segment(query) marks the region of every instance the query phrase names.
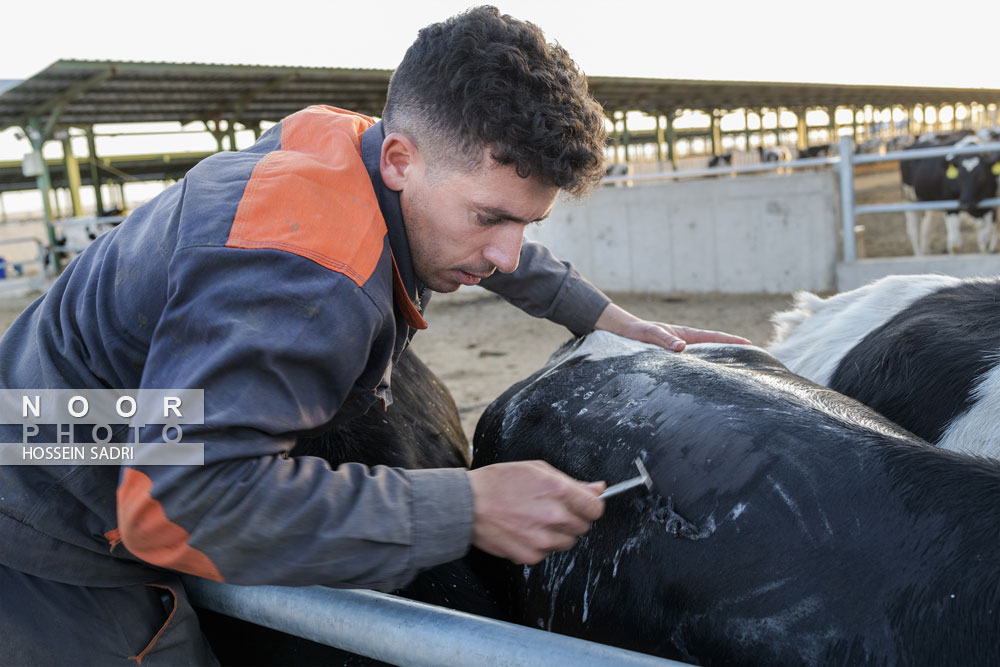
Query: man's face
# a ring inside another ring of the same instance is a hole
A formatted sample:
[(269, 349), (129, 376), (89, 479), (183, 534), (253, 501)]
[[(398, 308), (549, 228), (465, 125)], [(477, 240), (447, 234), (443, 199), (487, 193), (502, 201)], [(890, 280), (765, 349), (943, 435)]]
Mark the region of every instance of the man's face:
[(420, 282), (436, 292), (453, 292), (463, 285), (474, 285), (494, 271), (511, 272), (517, 267), (524, 231), (527, 225), (548, 216), (558, 193), (557, 188), (518, 176), (514, 167), (498, 165), (485, 152), (479, 168), (471, 172), (443, 168), (431, 169), (420, 155), (410, 161), (399, 189), (404, 222), (416, 276)]

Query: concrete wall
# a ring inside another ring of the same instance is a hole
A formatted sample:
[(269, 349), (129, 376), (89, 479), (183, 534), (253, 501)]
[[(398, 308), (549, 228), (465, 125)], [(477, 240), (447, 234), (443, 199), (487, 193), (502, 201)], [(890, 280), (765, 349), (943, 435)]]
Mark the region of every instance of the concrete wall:
[(959, 255), (945, 255), (862, 259), (850, 264), (841, 263), (837, 265), (837, 291), (847, 291), (857, 288), (888, 275), (906, 275), (931, 273), (961, 277), (993, 276), (1000, 275), (1000, 255), (992, 254), (961, 254)]
[(835, 271), (838, 254), (839, 204), (836, 175), (829, 171), (805, 171), (788, 174), (743, 175), (738, 178), (722, 177), (622, 187), (601, 187), (583, 205), (560, 201), (542, 227), (530, 227), (526, 237), (542, 241), (560, 258), (570, 260), (594, 283), (605, 290), (659, 293), (685, 292), (760, 293), (788, 293), (796, 290), (829, 291), (835, 288)]

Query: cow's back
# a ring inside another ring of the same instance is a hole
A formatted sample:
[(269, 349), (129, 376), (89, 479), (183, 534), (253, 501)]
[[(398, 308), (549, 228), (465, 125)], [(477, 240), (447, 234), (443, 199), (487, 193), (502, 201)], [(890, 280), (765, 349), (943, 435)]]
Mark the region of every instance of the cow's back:
[[(660, 493), (633, 492), (607, 501), (606, 513), (571, 551), (555, 554), (534, 567), (516, 567), (495, 561), (486, 566), (514, 615), (527, 624), (677, 659), (705, 663), (764, 664), (918, 662), (954, 655), (952, 642), (937, 639), (918, 619), (895, 615), (916, 595), (935, 594), (955, 562), (954, 590), (987, 595), (992, 605), (997, 599), (996, 581), (988, 567), (962, 574), (958, 567), (956, 531), (994, 534), (961, 516), (975, 504), (954, 508), (944, 506), (928, 517), (911, 514), (909, 489), (891, 473), (898, 459), (946, 456), (859, 404), (795, 376), (757, 348), (693, 345), (681, 356), (652, 349), (587, 355), (586, 344), (511, 389), (487, 409), (476, 431), (474, 467), (504, 460), (543, 458), (574, 477), (615, 482), (635, 475), (631, 460), (641, 455), (667, 477)], [(958, 622), (949, 636), (968, 638), (978, 652), (998, 657), (982, 607), (983, 619)], [(987, 504), (1000, 502), (1000, 478), (996, 469), (986, 469)], [(910, 572), (914, 549), (939, 552)], [(970, 542), (1000, 557), (993, 540), (975, 537)], [(940, 465), (964, 472), (968, 462), (958, 457)], [(947, 529), (947, 519), (966, 525)]]

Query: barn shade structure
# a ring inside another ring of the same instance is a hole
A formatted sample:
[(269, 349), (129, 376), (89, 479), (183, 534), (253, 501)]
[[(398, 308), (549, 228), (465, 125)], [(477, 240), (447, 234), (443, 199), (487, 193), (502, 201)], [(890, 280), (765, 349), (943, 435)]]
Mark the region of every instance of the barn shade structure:
[[(328, 104), (375, 116), (381, 113), (392, 70), (148, 62), (59, 60), (25, 81), (0, 81), (0, 130), (19, 126), (38, 152), (47, 140), (62, 139), (67, 159), (51, 166), (40, 160), (38, 177), (25, 177), (19, 163), (0, 164), (0, 191), (37, 188), (46, 193), (53, 184), (77, 193), (83, 183), (94, 186), (100, 210), (100, 180), (163, 180), (181, 178), (204, 154), (145, 156), (124, 161), (97, 158), (93, 126), (104, 124), (201, 121), (216, 138), (218, 149), (235, 146), (237, 124), (259, 133), (261, 122), (278, 120), (310, 104)], [(806, 141), (805, 110), (819, 107), (831, 113), (838, 107), (906, 108), (963, 104), (995, 105), (1000, 101), (1000, 89), (943, 88), (768, 82), (680, 80), (590, 76), (590, 89), (610, 118), (620, 117), (611, 140), (628, 150), (629, 143), (656, 142), (658, 160), (665, 145), (670, 161), (674, 161), (674, 139), (692, 131), (674, 130), (673, 118), (684, 110), (701, 110), (712, 118), (711, 128), (696, 131), (709, 137), (713, 153), (721, 152), (719, 119), (728, 110), (791, 110), (799, 117), (799, 143)], [(89, 147), (88, 167), (81, 170), (64, 131), (71, 127), (85, 131)], [(656, 130), (630, 133), (623, 114), (636, 110), (656, 118)], [(51, 220), (47, 195), (44, 199), (46, 220)]]

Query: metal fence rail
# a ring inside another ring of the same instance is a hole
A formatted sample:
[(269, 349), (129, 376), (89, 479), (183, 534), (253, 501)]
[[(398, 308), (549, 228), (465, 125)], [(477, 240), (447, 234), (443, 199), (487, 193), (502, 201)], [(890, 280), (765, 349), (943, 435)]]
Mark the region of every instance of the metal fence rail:
[[(20, 289), (41, 289), (46, 280), (46, 266), (45, 259), (48, 251), (44, 244), (35, 237), (26, 236), (0, 239), (0, 246), (28, 243), (34, 243), (36, 247), (36, 258), (14, 262), (10, 262), (0, 258), (0, 265), (4, 270), (4, 277), (0, 281), (0, 293), (9, 292)], [(29, 265), (37, 264), (38, 270), (37, 274), (12, 277), (8, 272), (13, 268), (19, 265)]]
[[(890, 152), (882, 155), (866, 154), (853, 156), (851, 136), (841, 136), (839, 146), (841, 158), (837, 160), (840, 185), (843, 247), (843, 261), (848, 264), (856, 261), (855, 219), (857, 215), (885, 212), (940, 210), (958, 209), (959, 203), (956, 199), (931, 202), (908, 202), (904, 203), (856, 206), (854, 192), (854, 165), (894, 161), (902, 161), (950, 155), (970, 155), (1000, 151), (1000, 143), (979, 144), (959, 147), (947, 146)], [(977, 205), (983, 207), (1000, 206), (1000, 198), (991, 198), (980, 201)]]
[[(839, 156), (806, 158), (782, 162), (766, 162), (752, 165), (724, 166), (676, 171), (663, 171), (650, 173), (610, 176), (604, 178), (601, 184), (637, 184), (744, 173), (757, 173), (787, 169), (835, 167), (839, 174), (841, 206), (843, 249), (843, 261), (850, 264), (856, 261), (856, 247), (855, 222), (856, 216), (876, 213), (957, 209), (960, 203), (956, 200), (945, 200), (929, 202), (905, 202), (859, 206), (855, 205), (854, 166), (859, 165), (911, 160), (950, 155), (960, 156), (996, 152), (1000, 152), (1000, 142), (962, 146), (945, 146), (888, 152), (884, 154), (854, 154), (853, 140), (848, 134), (839, 138)], [(977, 205), (984, 208), (1000, 206), (1000, 196), (979, 201)]]
[(394, 664), (433, 667), (572, 665), (576, 667), (619, 666), (682, 667), (682, 663), (434, 606), (368, 590), (344, 590), (321, 587), (236, 586), (185, 576), (185, 585), (192, 600), (204, 608), (355, 653)]

